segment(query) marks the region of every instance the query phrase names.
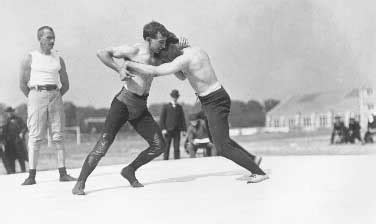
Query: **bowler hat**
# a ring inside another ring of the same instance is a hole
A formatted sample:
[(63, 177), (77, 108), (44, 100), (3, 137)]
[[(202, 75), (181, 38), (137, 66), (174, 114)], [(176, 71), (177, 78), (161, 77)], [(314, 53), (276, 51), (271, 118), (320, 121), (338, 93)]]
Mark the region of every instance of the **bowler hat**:
[(171, 91), (170, 96), (174, 98), (178, 98), (180, 95), (178, 90), (175, 89)]

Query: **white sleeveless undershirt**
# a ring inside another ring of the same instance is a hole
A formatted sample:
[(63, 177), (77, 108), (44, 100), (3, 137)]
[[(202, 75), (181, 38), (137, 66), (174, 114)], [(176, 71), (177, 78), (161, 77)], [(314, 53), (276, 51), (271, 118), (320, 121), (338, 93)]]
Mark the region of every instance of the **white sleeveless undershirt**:
[(61, 70), (60, 58), (55, 51), (52, 51), (50, 55), (43, 54), (38, 51), (31, 51), (30, 54), (32, 58), (30, 78), (28, 84), (29, 87), (40, 85), (58, 85), (59, 89), (61, 87), (59, 71)]

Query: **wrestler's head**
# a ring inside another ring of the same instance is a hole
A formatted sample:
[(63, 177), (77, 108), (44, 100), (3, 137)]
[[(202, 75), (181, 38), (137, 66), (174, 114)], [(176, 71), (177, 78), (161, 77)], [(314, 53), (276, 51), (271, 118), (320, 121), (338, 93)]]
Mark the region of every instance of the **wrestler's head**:
[(179, 48), (177, 44), (168, 44), (165, 49), (161, 50), (158, 55), (158, 57), (162, 62), (163, 63), (167, 63), (173, 61), (174, 59), (182, 54), (182, 52)]
[(152, 21), (144, 26), (143, 31), (143, 36), (144, 40), (148, 42), (151, 53), (157, 54), (163, 49), (166, 47), (166, 42), (169, 41), (169, 42), (174, 41), (179, 42), (177, 41), (172, 39), (172, 33), (167, 30), (164, 25), (155, 21)]

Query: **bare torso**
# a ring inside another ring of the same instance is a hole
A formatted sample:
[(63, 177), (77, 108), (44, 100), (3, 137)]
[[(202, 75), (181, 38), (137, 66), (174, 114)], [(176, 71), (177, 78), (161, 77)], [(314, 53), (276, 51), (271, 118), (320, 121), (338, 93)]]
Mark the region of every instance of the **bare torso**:
[(210, 61), (209, 57), (206, 52), (201, 49), (197, 47), (191, 47), (183, 49), (183, 54), (189, 58), (189, 64), (183, 72), (187, 78), (195, 92), (200, 95), (200, 94), (207, 93), (211, 89), (216, 86), (220, 85)]
[[(128, 90), (139, 95), (141, 95), (148, 94), (150, 90), (153, 79), (153, 77), (141, 74), (140, 74), (124, 82), (124, 87)], [(145, 64), (154, 65), (156, 65), (156, 61), (151, 55), (149, 50), (142, 44), (137, 44), (133, 47), (139, 48), (137, 54), (130, 58), (129, 59), (133, 61)]]

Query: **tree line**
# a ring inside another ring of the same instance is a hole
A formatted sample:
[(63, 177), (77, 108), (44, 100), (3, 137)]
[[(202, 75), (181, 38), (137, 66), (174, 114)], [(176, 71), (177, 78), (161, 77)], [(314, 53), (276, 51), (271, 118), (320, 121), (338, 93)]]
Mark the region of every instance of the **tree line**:
[[(246, 102), (237, 100), (233, 100), (231, 106), (231, 111), (229, 119), (231, 127), (257, 127), (264, 126), (265, 124), (266, 113), (279, 104), (280, 101), (275, 99), (268, 99), (261, 102), (254, 100), (250, 100)], [(91, 106), (77, 106), (72, 102), (64, 102), (65, 118), (66, 126), (80, 126), (82, 132), (100, 131), (104, 124), (100, 122), (84, 122), (89, 118), (101, 118), (105, 117), (109, 109), (110, 108), (95, 108)], [(190, 104), (181, 103), (183, 108), (187, 122), (189, 114), (198, 112), (202, 109), (200, 103)], [(164, 103), (149, 104), (149, 110), (154, 117), (158, 120)], [(26, 121), (27, 115), (27, 105), (24, 103), (15, 107), (17, 114)], [(7, 105), (0, 103), (0, 112), (4, 111)], [(126, 124), (121, 131), (126, 131), (132, 129)]]

